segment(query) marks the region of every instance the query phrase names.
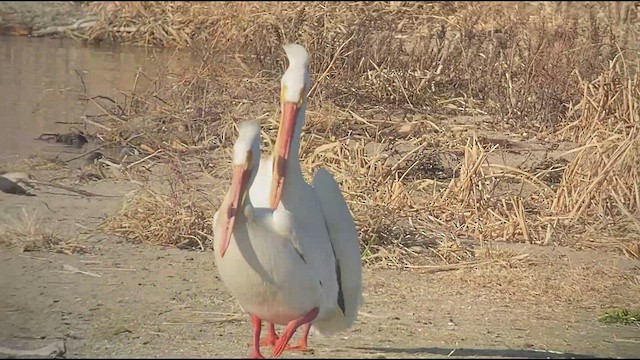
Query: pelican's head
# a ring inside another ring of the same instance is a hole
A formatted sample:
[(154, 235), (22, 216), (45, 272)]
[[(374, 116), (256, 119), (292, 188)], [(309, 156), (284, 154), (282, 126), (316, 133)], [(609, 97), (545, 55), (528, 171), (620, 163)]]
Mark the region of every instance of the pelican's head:
[(239, 134), (233, 149), (233, 172), (231, 185), (225, 207), (219, 213), (223, 218), (224, 222), (222, 225), (222, 236), (220, 244), (220, 256), (223, 257), (229, 245), (234, 226), (236, 216), (256, 175), (258, 169), (260, 158), (260, 127), (258, 121), (246, 121), (239, 124)]
[(308, 66), (308, 52), (304, 47), (298, 44), (286, 44), (284, 49), (288, 59), (289, 65), (281, 80), (281, 119), (278, 133), (276, 141), (276, 151), (274, 159), (274, 173), (271, 192), (271, 206), (275, 209), (280, 201), (285, 173), (285, 165), (291, 155), (291, 146), (294, 136), (301, 131), (303, 124), (307, 101), (307, 95), (310, 89), (311, 83)]

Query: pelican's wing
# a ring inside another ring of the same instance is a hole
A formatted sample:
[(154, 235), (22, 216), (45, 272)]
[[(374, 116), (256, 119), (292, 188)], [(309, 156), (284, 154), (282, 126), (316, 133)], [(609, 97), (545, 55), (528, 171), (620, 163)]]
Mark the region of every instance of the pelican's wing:
[(356, 318), (359, 306), (362, 302), (362, 266), (358, 235), (353, 217), (344, 199), (337, 183), (331, 174), (321, 167), (314, 176), (312, 184), (321, 205), (327, 227), (336, 258), (340, 287), (343, 296), (345, 317), (350, 326)]
[[(295, 222), (293, 213), (281, 208), (274, 210), (269, 207), (262, 207), (260, 208), (246, 207), (251, 209), (251, 215), (246, 217), (250, 220), (247, 223), (248, 228), (252, 231), (262, 231), (266, 228), (278, 237), (282, 239), (286, 239), (304, 262), (306, 263), (306, 260), (303, 254), (303, 248), (295, 230)], [(245, 209), (245, 214), (248, 212)]]

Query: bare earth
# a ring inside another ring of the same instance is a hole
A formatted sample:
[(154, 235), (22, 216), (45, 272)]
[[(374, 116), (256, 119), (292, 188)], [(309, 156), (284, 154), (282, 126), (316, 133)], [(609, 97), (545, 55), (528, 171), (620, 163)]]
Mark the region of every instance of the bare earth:
[[(51, 230), (70, 243), (83, 246), (86, 253), (21, 252), (3, 249), (0, 256), (0, 346), (16, 349), (34, 349), (62, 339), (66, 345), (66, 357), (243, 357), (248, 355), (251, 336), (250, 323), (218, 278), (212, 251), (187, 251), (127, 242), (92, 230), (104, 217), (120, 208), (124, 194), (138, 187), (131, 182), (108, 179), (81, 185), (77, 188), (112, 197), (86, 197), (41, 187), (35, 191), (35, 198), (0, 193), (0, 206), (5, 224), (21, 217), (23, 207), (30, 214), (35, 212), (43, 229)], [(430, 273), (366, 268), (364, 279), (365, 305), (355, 327), (329, 339), (312, 335), (310, 341), (314, 351), (306, 354), (286, 352), (283, 357), (357, 357), (378, 358), (462, 356), (467, 357), (566, 357), (589, 356), (629, 358), (640, 355), (640, 326), (603, 325), (596, 318), (611, 307), (638, 306), (640, 273), (637, 261), (609, 253), (563, 248), (510, 245), (513, 253), (530, 253), (530, 261), (522, 264), (499, 263), (446, 272)], [(33, 173), (40, 179), (54, 176), (41, 171)], [(69, 265), (87, 273), (72, 272)]]

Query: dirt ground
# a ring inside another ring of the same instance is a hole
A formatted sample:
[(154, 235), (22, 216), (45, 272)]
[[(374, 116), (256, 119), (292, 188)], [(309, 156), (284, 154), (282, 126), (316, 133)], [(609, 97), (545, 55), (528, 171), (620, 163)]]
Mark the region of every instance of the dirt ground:
[[(248, 355), (251, 332), (249, 320), (229, 294), (217, 275), (212, 251), (186, 251), (131, 242), (93, 230), (105, 217), (119, 209), (126, 194), (138, 187), (130, 181), (109, 179), (77, 185), (81, 189), (112, 197), (87, 197), (43, 187), (34, 190), (35, 197), (0, 194), (3, 224), (20, 218), (23, 210), (34, 215), (43, 232), (50, 231), (82, 251), (71, 255), (49, 251), (21, 252), (15, 249), (2, 249), (0, 254), (0, 346), (16, 349), (34, 349), (63, 339), (67, 357), (242, 357)], [(286, 353), (282, 357), (398, 358), (451, 356), (456, 357), (632, 357), (640, 355), (640, 326), (603, 325), (597, 318), (609, 308), (637, 306), (640, 295), (640, 271), (637, 261), (608, 253), (591, 250), (504, 244), (499, 247), (517, 254), (529, 254), (529, 261), (520, 263), (499, 262), (470, 268), (438, 273), (366, 268), (364, 276), (365, 304), (354, 328), (334, 337), (311, 336), (312, 354)], [(53, 178), (49, 171), (33, 172), (37, 179)]]
[[(67, 244), (48, 250), (23, 252), (15, 248), (0, 248), (0, 355), (4, 349), (34, 349), (56, 342), (64, 342), (65, 352), (58, 357), (74, 358), (143, 357), (244, 357), (250, 353), (251, 329), (249, 320), (229, 294), (217, 274), (212, 251), (190, 251), (129, 242), (125, 239), (101, 233), (96, 228), (105, 218), (120, 209), (127, 194), (140, 187), (129, 180), (106, 179), (78, 184), (77, 188), (107, 196), (89, 197), (41, 186), (29, 197), (0, 193), (0, 226), (24, 227), (23, 210), (46, 232), (52, 232)], [(364, 307), (354, 327), (334, 337), (310, 336), (311, 353), (284, 352), (283, 358), (408, 358), (412, 357), (521, 358), (578, 358), (601, 357), (631, 358), (640, 356), (640, 326), (605, 325), (597, 319), (610, 308), (640, 308), (640, 262), (610, 251), (553, 246), (543, 247), (521, 244), (491, 244), (495, 247), (517, 255), (528, 254), (525, 261), (497, 261), (452, 271), (430, 272), (424, 269), (403, 270), (366, 267), (364, 273)], [(33, 2), (23, 6), (15, 2), (2, 2), (0, 6), (0, 25), (11, 22), (28, 23), (36, 28), (69, 24), (85, 15), (73, 2)], [(47, 170), (32, 171), (37, 179), (50, 180), (61, 175)], [(13, 165), (2, 164), (5, 171)]]

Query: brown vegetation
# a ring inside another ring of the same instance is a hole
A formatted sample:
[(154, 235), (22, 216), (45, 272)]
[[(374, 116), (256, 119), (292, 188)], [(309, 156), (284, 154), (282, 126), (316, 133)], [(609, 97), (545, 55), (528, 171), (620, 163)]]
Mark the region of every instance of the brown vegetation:
[[(147, 155), (162, 150), (163, 158), (194, 159), (204, 169), (213, 162), (227, 167), (229, 158), (223, 150), (233, 142), (237, 121), (262, 118), (269, 145), (274, 141), (278, 115), (279, 78), (287, 64), (280, 45), (295, 40), (309, 49), (313, 83), (300, 158), (309, 174), (318, 166), (327, 166), (339, 182), (358, 224), (366, 257), (384, 253), (398, 265), (398, 253), (408, 259), (425, 258), (415, 249), (424, 248), (445, 262), (457, 262), (472, 256), (459, 239), (518, 241), (613, 246), (637, 258), (640, 230), (640, 163), (638, 51), (638, 8), (632, 3), (591, 3), (355, 2), (265, 3), (97, 2), (92, 5), (100, 20), (82, 36), (92, 41), (113, 41), (143, 45), (189, 47), (201, 65), (184, 71), (172, 84), (159, 78), (151, 90), (107, 111), (111, 118), (100, 131), (103, 138), (134, 146)], [(181, 245), (190, 236), (205, 245), (209, 218), (216, 204), (199, 204), (188, 195), (172, 201), (146, 189), (107, 227), (131, 237)], [(174, 226), (160, 234), (150, 225), (171, 218)], [(509, 139), (492, 139), (490, 133), (501, 134)], [(145, 209), (155, 209), (153, 219)], [(132, 230), (132, 222), (143, 224)]]
[(80, 253), (85, 250), (83, 246), (75, 243), (71, 240), (64, 241), (56, 234), (52, 231), (44, 228), (35, 213), (29, 214), (23, 208), (20, 218), (8, 218), (2, 220), (10, 220), (0, 222), (0, 248), (15, 248), (22, 252), (26, 252), (47, 250), (67, 254)]

